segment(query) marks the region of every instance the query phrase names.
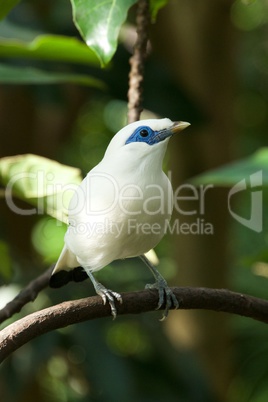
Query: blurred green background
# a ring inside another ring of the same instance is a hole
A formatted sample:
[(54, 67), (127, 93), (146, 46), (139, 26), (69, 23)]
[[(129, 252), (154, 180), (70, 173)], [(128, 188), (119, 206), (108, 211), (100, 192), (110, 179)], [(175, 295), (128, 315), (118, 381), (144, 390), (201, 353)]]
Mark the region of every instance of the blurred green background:
[[(42, 401), (51, 402), (119, 401), (248, 402), (268, 402), (268, 327), (252, 320), (208, 311), (176, 311), (163, 323), (157, 320), (162, 316), (157, 312), (135, 316), (118, 317), (116, 321), (106, 318), (73, 326), (44, 335), (21, 348), (0, 366), (0, 400), (7, 402)], [(179, 137), (171, 141), (164, 168), (170, 171), (174, 188), (203, 172), (250, 155), (267, 144), (268, 114), (268, 4), (266, 0), (201, 0), (171, 0), (159, 12), (156, 22), (150, 27), (150, 48), (145, 70), (144, 95), (145, 116), (153, 115), (191, 122), (192, 126)], [(11, 38), (30, 40), (40, 33), (80, 37), (72, 21), (71, 4), (66, 0), (22, 0), (0, 24), (0, 55), (2, 66), (0, 70), (0, 157), (29, 153), (38, 154), (81, 169), (84, 175), (100, 160), (112, 135), (126, 123), (129, 58), (135, 38), (135, 6), (130, 10), (127, 21), (120, 33), (120, 43), (115, 55), (107, 68), (61, 60), (30, 59), (8, 55), (1, 44)], [(184, 211), (198, 210), (197, 214), (179, 216), (180, 223), (192, 224), (199, 218), (213, 225), (213, 235), (197, 234), (166, 235), (156, 250), (160, 260), (159, 269), (171, 285), (223, 287), (265, 298), (268, 292), (267, 214), (265, 210), (267, 195), (263, 190), (263, 230), (258, 233), (240, 224), (231, 217), (227, 207), (228, 188), (215, 187), (206, 194), (204, 214), (200, 213), (198, 202), (186, 199), (181, 205)], [(0, 303), (2, 308), (23, 287), (56, 260), (62, 248), (65, 226), (49, 216), (20, 216), (10, 211), (3, 196), (0, 200)], [(148, 271), (139, 260), (116, 261), (97, 275), (100, 281), (119, 292), (142, 289), (151, 279)], [(61, 301), (84, 297), (95, 294), (88, 280), (80, 284), (72, 284), (58, 290), (46, 290), (8, 322)], [(100, 80), (106, 86), (79, 85), (67, 78), (64, 83), (19, 84), (27, 67), (44, 70), (49, 74), (89, 75)], [(233, 208), (237, 214), (249, 218), (250, 191), (237, 195)], [(20, 68), (20, 72), (6, 79), (4, 67)], [(17, 205), (28, 209), (27, 203), (18, 200)]]

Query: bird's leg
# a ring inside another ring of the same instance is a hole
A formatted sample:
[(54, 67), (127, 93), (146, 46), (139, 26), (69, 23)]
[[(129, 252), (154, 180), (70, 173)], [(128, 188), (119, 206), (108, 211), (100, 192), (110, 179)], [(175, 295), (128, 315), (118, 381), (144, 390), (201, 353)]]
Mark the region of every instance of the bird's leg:
[(104, 287), (102, 284), (95, 279), (92, 273), (89, 269), (85, 269), (85, 270), (91, 281), (94, 287), (97, 294), (101, 296), (104, 306), (106, 303), (108, 299), (108, 301), (111, 309), (111, 313), (114, 319), (116, 318), (117, 312), (115, 305), (115, 299), (121, 303), (122, 303), (122, 298), (120, 294)]
[(145, 255), (141, 255), (140, 257), (142, 261), (146, 264), (151, 271), (156, 280), (157, 281), (153, 284), (147, 284), (146, 287), (148, 289), (158, 289), (159, 295), (159, 300), (158, 305), (156, 309), (160, 309), (166, 300), (166, 306), (162, 319), (163, 320), (167, 317), (169, 310), (172, 306), (173, 305), (176, 310), (179, 306), (179, 303), (177, 299), (172, 291), (168, 286), (166, 281), (163, 277), (158, 271), (153, 264), (149, 261)]

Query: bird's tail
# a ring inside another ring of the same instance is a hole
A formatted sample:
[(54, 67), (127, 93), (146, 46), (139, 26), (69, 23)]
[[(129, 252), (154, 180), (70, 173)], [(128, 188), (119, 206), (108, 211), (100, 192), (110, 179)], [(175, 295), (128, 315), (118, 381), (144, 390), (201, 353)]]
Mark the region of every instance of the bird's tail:
[(49, 286), (52, 288), (57, 288), (61, 287), (65, 285), (69, 282), (72, 281), (77, 282), (81, 282), (89, 278), (83, 267), (79, 266), (74, 268), (70, 270), (61, 270), (56, 272), (51, 275), (49, 282)]
[(57, 288), (61, 287), (65, 285), (71, 281), (80, 282), (86, 280), (88, 277), (87, 273), (84, 270), (79, 264), (77, 260), (75, 255), (68, 249), (66, 245), (64, 245), (63, 249), (53, 271), (48, 285), (52, 288)]

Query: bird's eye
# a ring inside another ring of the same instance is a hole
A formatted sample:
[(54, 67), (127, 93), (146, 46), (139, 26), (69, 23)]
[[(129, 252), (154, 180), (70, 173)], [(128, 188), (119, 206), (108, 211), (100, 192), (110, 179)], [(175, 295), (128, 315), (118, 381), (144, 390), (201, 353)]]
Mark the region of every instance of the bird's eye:
[(147, 137), (149, 134), (148, 130), (144, 129), (143, 128), (140, 132), (140, 136), (143, 137)]

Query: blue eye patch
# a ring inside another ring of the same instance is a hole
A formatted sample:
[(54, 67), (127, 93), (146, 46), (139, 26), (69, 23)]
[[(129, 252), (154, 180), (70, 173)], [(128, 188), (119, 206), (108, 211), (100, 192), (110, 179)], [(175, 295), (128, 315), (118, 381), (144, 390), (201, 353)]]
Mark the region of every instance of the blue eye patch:
[(155, 143), (154, 139), (155, 135), (155, 131), (153, 131), (150, 127), (146, 126), (141, 126), (135, 129), (135, 130), (130, 136), (127, 140), (125, 144), (128, 144), (134, 142), (144, 142), (150, 145), (152, 145)]
[(148, 144), (149, 145), (153, 145), (159, 142), (164, 139), (159, 134), (163, 131), (158, 131), (158, 132), (153, 130), (148, 126), (141, 126), (135, 129), (135, 130), (127, 140), (125, 144), (127, 145), (128, 144), (134, 142), (144, 142)]

